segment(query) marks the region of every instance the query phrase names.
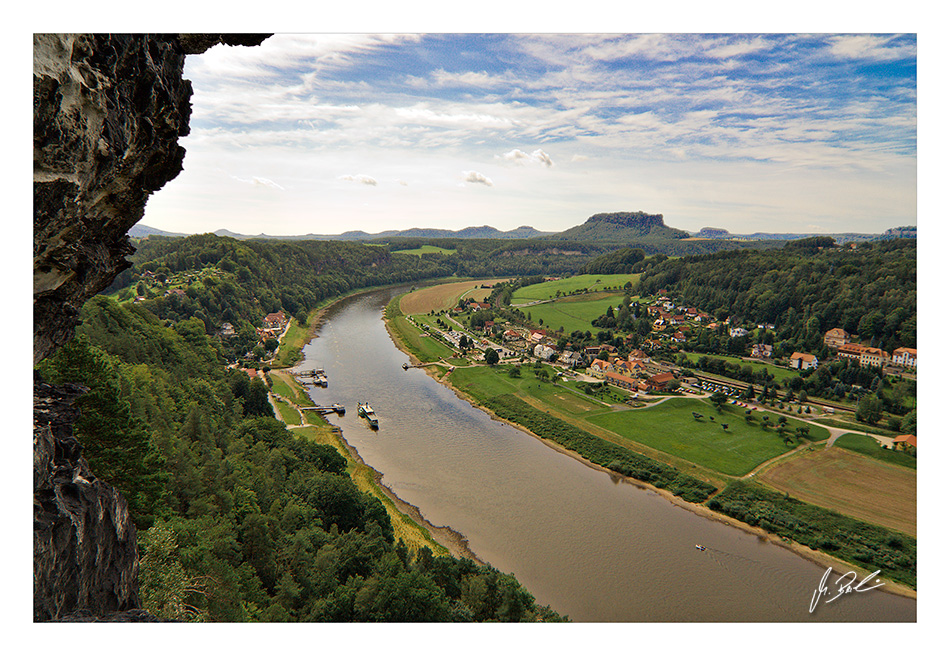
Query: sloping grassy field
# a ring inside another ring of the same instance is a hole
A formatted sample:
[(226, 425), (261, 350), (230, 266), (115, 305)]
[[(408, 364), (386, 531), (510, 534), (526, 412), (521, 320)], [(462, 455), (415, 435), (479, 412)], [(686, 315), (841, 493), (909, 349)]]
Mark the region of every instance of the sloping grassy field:
[[(764, 428), (760, 420), (752, 423), (746, 423), (743, 412), (726, 405), (720, 413), (708, 402), (697, 399), (672, 398), (649, 408), (608, 413), (589, 417), (589, 421), (627, 439), (679, 457), (727, 475), (738, 476), (744, 475), (763, 462), (794, 449), (799, 444), (798, 440), (787, 446), (774, 428)], [(812, 439), (825, 439), (830, 436), (827, 430), (810, 425)], [(805, 424), (791, 418), (787, 424), (792, 436), (798, 427)], [(758, 418), (771, 413), (753, 413)], [(693, 418), (693, 412), (700, 414), (700, 419)], [(722, 424), (727, 424), (729, 429), (723, 429)]]
[(630, 281), (635, 287), (641, 274), (613, 274), (609, 275), (593, 274), (586, 274), (540, 283), (520, 288), (513, 293), (511, 305), (546, 299), (555, 297), (558, 291), (565, 295), (585, 288), (588, 292), (600, 291), (609, 288), (621, 287)]

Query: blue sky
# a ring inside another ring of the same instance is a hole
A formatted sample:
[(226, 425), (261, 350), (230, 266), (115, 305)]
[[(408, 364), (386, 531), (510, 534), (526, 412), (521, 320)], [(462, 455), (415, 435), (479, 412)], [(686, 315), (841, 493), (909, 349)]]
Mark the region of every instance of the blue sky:
[(692, 231), (710, 225), (736, 232), (875, 232), (917, 222), (917, 44), (915, 35), (871, 34), (389, 34), (327, 34), (276, 34), (254, 49), (219, 46), (187, 60), (185, 75), (194, 82), (192, 133), (180, 142), (187, 150), (184, 173), (151, 198), (142, 223), (174, 232), (200, 232), (224, 228), (243, 233), (293, 234), (490, 225), (504, 230), (527, 224), (548, 232), (566, 229), (599, 212), (640, 210), (664, 214), (667, 224)]

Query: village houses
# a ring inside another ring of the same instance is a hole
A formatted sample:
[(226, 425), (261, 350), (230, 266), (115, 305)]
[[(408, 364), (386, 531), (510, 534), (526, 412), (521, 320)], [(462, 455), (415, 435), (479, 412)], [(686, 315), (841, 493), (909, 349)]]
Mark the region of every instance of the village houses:
[(818, 358), (812, 354), (795, 352), (789, 357), (789, 366), (792, 368), (801, 370), (810, 369), (818, 368)]
[(824, 344), (831, 348), (837, 349), (847, 343), (851, 336), (843, 328), (833, 328), (825, 333), (824, 338)]
[(916, 369), (916, 349), (901, 347), (894, 350), (892, 354), (891, 361), (895, 364), (908, 368)]

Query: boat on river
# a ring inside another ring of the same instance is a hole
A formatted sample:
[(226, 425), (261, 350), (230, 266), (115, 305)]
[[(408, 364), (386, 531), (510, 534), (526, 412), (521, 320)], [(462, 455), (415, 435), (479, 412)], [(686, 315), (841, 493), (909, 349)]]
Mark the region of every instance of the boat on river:
[(696, 543), (695, 548), (701, 551), (704, 551), (708, 548), (704, 546)]
[(358, 403), (358, 415), (361, 417), (366, 419), (371, 427), (378, 428), (378, 418), (369, 403), (362, 403)]

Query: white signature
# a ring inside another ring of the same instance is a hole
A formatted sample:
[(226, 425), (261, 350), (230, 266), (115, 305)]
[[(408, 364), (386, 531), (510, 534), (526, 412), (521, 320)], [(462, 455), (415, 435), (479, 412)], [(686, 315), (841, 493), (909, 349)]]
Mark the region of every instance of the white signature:
[[(838, 588), (837, 594), (833, 597), (824, 602), (829, 603), (845, 594), (856, 592), (865, 592), (885, 585), (879, 579), (875, 579), (876, 585), (869, 587), (864, 587), (868, 581), (879, 574), (881, 570), (877, 570), (866, 577), (855, 585), (853, 585), (857, 578), (857, 573), (850, 571), (839, 577), (834, 583)], [(826, 584), (829, 576), (832, 571), (830, 566), (823, 575), (818, 588), (814, 591), (810, 605), (809, 612), (813, 612), (821, 598), (830, 594), (829, 588)]]

